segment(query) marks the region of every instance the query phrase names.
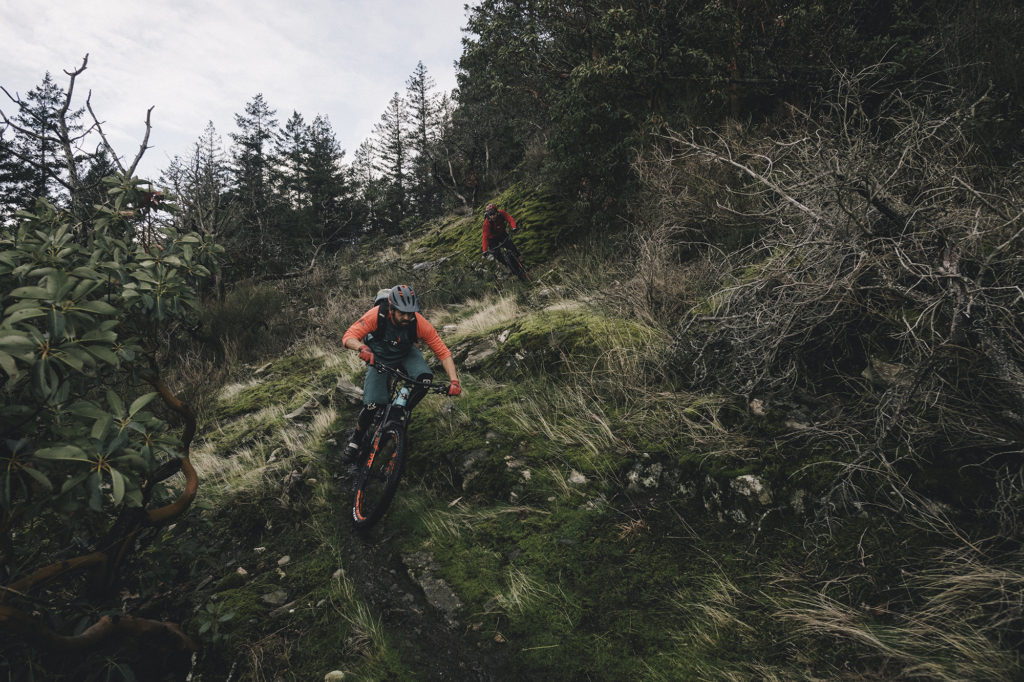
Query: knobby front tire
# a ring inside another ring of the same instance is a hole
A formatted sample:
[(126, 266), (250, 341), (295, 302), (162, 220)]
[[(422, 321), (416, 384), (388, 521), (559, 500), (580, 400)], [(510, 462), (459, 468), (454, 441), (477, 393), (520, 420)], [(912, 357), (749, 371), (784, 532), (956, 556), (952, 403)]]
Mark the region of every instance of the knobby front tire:
[(513, 247), (505, 246), (501, 249), (502, 251), (503, 261), (513, 274), (520, 280), (526, 282), (531, 280), (522, 262), (517, 250)]
[(358, 528), (367, 528), (379, 521), (387, 509), (396, 491), (406, 462), (405, 434), (399, 425), (389, 424), (383, 428), (377, 441), (372, 444), (368, 455), (356, 478), (352, 511), (353, 524)]

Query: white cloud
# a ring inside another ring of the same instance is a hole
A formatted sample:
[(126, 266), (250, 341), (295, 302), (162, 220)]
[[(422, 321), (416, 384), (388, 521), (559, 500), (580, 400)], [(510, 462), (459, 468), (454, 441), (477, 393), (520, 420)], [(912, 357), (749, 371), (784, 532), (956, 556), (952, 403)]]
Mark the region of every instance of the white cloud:
[[(89, 53), (88, 68), (76, 84), (77, 103), (83, 106), (87, 92), (112, 144), (123, 155), (133, 157), (143, 136), (146, 111), (153, 106), (150, 146), (143, 164), (144, 173), (155, 176), (174, 155), (186, 153), (211, 119), (225, 141), (235, 129), (234, 117), (259, 92), (283, 124), (295, 109), (309, 121), (317, 114), (327, 115), (349, 159), (361, 141), (368, 137), (395, 90), (401, 92), (418, 61), (423, 61), (441, 92), (455, 87), (453, 62), (460, 56), (465, 0), (221, 0), (213, 4), (194, 0), (47, 0), (0, 0), (0, 85), (24, 95), (49, 71), (60, 86), (68, 83), (63, 71), (77, 68)], [(4, 98), (0, 106), (10, 112), (10, 102)]]

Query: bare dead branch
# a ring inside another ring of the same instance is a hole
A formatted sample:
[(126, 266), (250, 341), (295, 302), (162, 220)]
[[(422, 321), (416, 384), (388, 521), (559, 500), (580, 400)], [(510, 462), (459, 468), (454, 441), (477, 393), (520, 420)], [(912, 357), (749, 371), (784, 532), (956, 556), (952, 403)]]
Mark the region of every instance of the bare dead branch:
[(86, 107), (93, 119), (95, 128), (98, 132), (101, 138), (103, 145), (109, 153), (120, 171), (127, 176), (125, 169), (121, 163), (120, 159), (116, 152), (110, 144), (102, 128), (102, 126), (91, 105), (91, 89), (86, 97)]

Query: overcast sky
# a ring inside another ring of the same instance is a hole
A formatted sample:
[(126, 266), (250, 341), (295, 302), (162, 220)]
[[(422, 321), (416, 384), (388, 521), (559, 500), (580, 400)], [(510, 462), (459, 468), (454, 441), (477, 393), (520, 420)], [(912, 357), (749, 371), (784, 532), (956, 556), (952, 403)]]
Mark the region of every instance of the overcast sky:
[[(318, 113), (328, 117), (349, 163), (358, 145), (370, 135), (394, 92), (402, 92), (418, 61), (423, 61), (439, 92), (455, 87), (454, 62), (460, 55), (465, 0), (61, 0), (0, 0), (0, 85), (22, 96), (41, 82), (47, 70), (62, 88), (69, 82), (64, 70), (76, 70), (88, 53), (88, 68), (75, 83), (76, 103), (83, 107), (87, 93), (109, 139), (122, 158), (133, 159), (144, 136), (146, 112), (152, 105), (150, 147), (139, 170), (154, 179), (174, 155), (185, 155), (211, 120), (227, 146), (235, 126), (234, 114), (243, 113), (245, 104), (260, 92), (282, 125), (297, 110), (309, 123)], [(12, 113), (11, 101), (0, 92), (0, 109)]]

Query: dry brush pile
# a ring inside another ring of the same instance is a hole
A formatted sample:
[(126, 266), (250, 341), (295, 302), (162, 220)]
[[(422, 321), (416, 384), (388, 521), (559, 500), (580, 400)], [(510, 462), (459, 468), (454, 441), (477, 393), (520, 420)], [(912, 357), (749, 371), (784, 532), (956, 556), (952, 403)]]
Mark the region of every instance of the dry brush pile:
[[(887, 615), (892, 638), (870, 637), (870, 617), (843, 629), (822, 609), (782, 609), (778, 614), (820, 632), (846, 638), (936, 679), (983, 673), (967, 650), (986, 651), (986, 674), (1001, 675), (1017, 667), (1024, 568), (1019, 542), (1024, 525), (1021, 453), (1024, 427), (1024, 162), (998, 167), (983, 135), (992, 102), (924, 83), (903, 91), (884, 85), (875, 71), (842, 78), (831, 104), (812, 111), (793, 111), (767, 135), (737, 128), (669, 135), (668, 151), (647, 155), (636, 167), (650, 190), (636, 230), (650, 317), (677, 315), (670, 369), (686, 388), (733, 396), (736, 406), (765, 405), (778, 423), (771, 436), (803, 464), (825, 472), (818, 520), (831, 523), (864, 510), (899, 535), (918, 529), (934, 540), (935, 575), (942, 574), (943, 589), (920, 589), (929, 576), (905, 574), (906, 602)], [(945, 655), (919, 645), (922, 633), (952, 642)], [(796, 599), (821, 603), (824, 592)], [(673, 271), (689, 273), (684, 282), (670, 277)], [(794, 408), (805, 418), (793, 424)]]

